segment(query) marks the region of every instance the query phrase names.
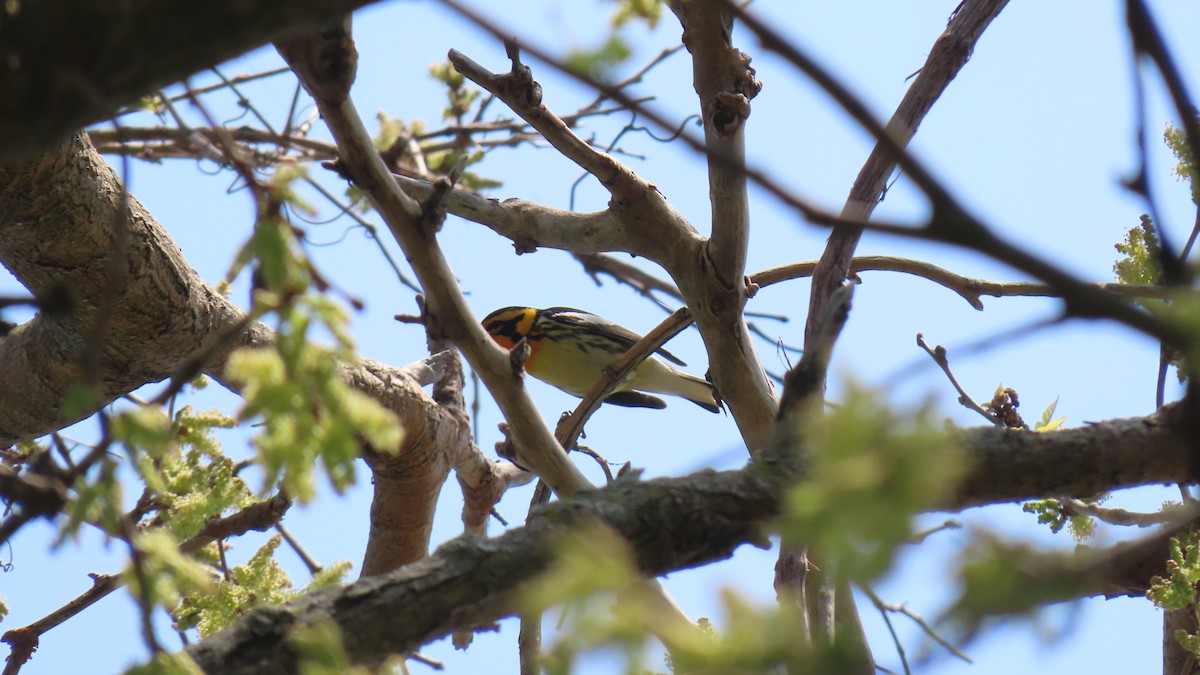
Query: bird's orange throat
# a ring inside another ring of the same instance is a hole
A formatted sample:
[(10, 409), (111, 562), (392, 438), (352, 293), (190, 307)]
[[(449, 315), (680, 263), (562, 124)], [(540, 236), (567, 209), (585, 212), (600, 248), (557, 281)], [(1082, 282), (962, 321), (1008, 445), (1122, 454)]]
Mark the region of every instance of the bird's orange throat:
[[(529, 357), (526, 359), (525, 368), (527, 371), (531, 371), (535, 368), (534, 364), (538, 350), (538, 345), (536, 340), (525, 340), (530, 349)], [(510, 336), (501, 334), (492, 334), (491, 336), (494, 341), (504, 349), (509, 350), (513, 349), (517, 345)]]

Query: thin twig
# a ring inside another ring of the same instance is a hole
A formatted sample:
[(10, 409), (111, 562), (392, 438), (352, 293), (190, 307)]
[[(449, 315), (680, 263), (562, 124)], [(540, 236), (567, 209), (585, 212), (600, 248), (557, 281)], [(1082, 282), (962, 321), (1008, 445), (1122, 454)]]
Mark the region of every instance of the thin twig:
[(418, 652), (410, 653), (407, 658), (422, 664), (434, 670), (441, 671), (445, 669), (445, 666), (443, 662), (424, 655)]
[(877, 608), (884, 612), (892, 612), (904, 615), (915, 623), (932, 639), (952, 654), (967, 663), (974, 663), (971, 658), (940, 636), (927, 622), (924, 618), (913, 612), (903, 605), (886, 604), (868, 585), (864, 584), (862, 588)]
[(306, 567), (311, 575), (315, 575), (322, 571), (323, 567), (311, 556), (303, 546), (282, 523), (276, 523), (274, 529), (282, 536), (284, 540), (300, 559)]
[(954, 519), (949, 519), (937, 526), (918, 532), (910, 539), (908, 543), (917, 544), (923, 543), (927, 539), (935, 534), (943, 531), (961, 529), (963, 524), (959, 521)]
[(939, 345), (931, 349), (924, 339), (923, 334), (917, 333), (917, 343), (934, 361), (943, 371), (959, 395), (958, 401), (965, 407), (976, 412), (985, 418), (990, 423), (998, 427), (1004, 426), (1002, 422), (994, 415), (983, 408), (973, 400), (962, 387), (957, 380), (950, 368), (948, 362), (947, 352), (943, 346)]
[(906, 651), (895, 629), (890, 617), (890, 613), (880, 597), (871, 588), (868, 584), (862, 584), (861, 588), (868, 596), (880, 614), (890, 634), (897, 653), (901, 661), (902, 666), (906, 675), (911, 675), (912, 672), (906, 656)]
[(1166, 508), (1156, 512), (1136, 512), (1123, 509), (1104, 507), (1096, 503), (1088, 503), (1076, 498), (1064, 497), (1058, 499), (1065, 514), (1069, 516), (1080, 515), (1090, 516), (1109, 524), (1116, 525), (1144, 527), (1149, 527), (1172, 521), (1177, 517), (1178, 510)]

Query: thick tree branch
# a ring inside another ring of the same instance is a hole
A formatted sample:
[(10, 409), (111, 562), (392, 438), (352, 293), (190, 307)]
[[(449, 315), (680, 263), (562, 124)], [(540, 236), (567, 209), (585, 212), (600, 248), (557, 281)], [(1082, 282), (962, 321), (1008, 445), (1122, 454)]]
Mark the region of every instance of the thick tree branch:
[(760, 451), (765, 445), (776, 411), (774, 396), (742, 315), (749, 291), (743, 280), (750, 232), (748, 185), (745, 161), (745, 122), (750, 113), (750, 100), (760, 91), (762, 84), (755, 79), (749, 56), (732, 45), (732, 14), (723, 2), (711, 0), (678, 0), (669, 4), (683, 28), (682, 41), (692, 55), (693, 84), (698, 97), (704, 132), (704, 150), (707, 156), (711, 215), (711, 235), (700, 258), (690, 258), (668, 268), (688, 303), (709, 353), (712, 378), (721, 396), (727, 400), (749, 452)]
[(264, 44), (332, 23), (369, 0), (302, 0), (284, 3), (250, 3), (239, 0), (171, 0), (133, 0), (116, 4), (102, 0), (83, 0), (76, 2), (22, 2), (9, 5), (0, 26), (0, 57), (6, 66), (0, 70), (0, 165), (5, 165), (61, 139), (81, 127), (113, 115), (119, 107), (177, 81)]
[[(31, 293), (70, 298), (61, 312), (43, 312), (0, 340), (0, 372), (5, 372), (5, 387), (0, 390), (0, 445), (43, 435), (86, 417), (119, 396), (142, 385), (168, 377), (192, 355), (242, 321), (243, 313), (201, 280), (163, 230), (132, 196), (124, 208), (121, 183), (84, 136), (77, 136), (22, 164), (0, 172), (0, 261)], [(126, 281), (121, 288), (110, 288), (108, 272), (119, 233), (126, 239)], [(88, 404), (69, 411), (64, 405), (73, 392), (87, 383), (94, 389)], [(89, 349), (103, 367), (89, 378), (82, 364)], [(245, 331), (229, 343), (229, 348), (256, 338), (254, 331)], [(108, 295), (115, 294), (114, 311), (99, 316)], [(108, 326), (96, 337), (95, 325), (102, 317)]]
[[(62, 312), (43, 312), (0, 340), (0, 365), (7, 385), (0, 389), (0, 444), (35, 438), (85, 417), (112, 400), (147, 383), (174, 376), (185, 381), (204, 371), (224, 382), (223, 362), (236, 347), (268, 345), (273, 335), (259, 323), (247, 323), (243, 312), (205, 283), (187, 263), (159, 224), (131, 197), (126, 212), (119, 216), (121, 184), (82, 135), (8, 171), (0, 172), (0, 260), (29, 289), (39, 296), (59, 289), (74, 301)], [(404, 462), (428, 457), (431, 448), (450, 447), (463, 427), (448, 417), (421, 388), (442, 367), (436, 359), (400, 369), (368, 360), (339, 366), (343, 379), (396, 413), (406, 432), (405, 442), (391, 461)], [(394, 494), (415, 498), (440, 488), (445, 472), (388, 474)], [(121, 217), (127, 219), (127, 282), (122, 289), (110, 289), (105, 271)], [(66, 413), (65, 402), (83, 381), (83, 351), (94, 350), (98, 367), (93, 405)], [(427, 550), (427, 537), (406, 537), (385, 548), (390, 556), (417, 558)], [(116, 292), (106, 331), (97, 337), (93, 326), (101, 297)], [(418, 514), (417, 501), (400, 504), (399, 509)]]
[[(392, 654), (406, 653), (453, 631), (488, 625), (515, 612), (514, 598), (519, 588), (547, 567), (557, 535), (599, 521), (614, 529), (632, 545), (639, 569), (648, 574), (660, 574), (723, 559), (743, 543), (764, 544), (764, 524), (778, 512), (779, 501), (786, 487), (802, 477), (802, 469), (774, 449), (761, 461), (741, 471), (702, 472), (686, 477), (648, 481), (620, 480), (603, 490), (578, 492), (572, 499), (550, 505), (528, 525), (491, 540), (459, 539), (443, 546), (433, 556), (393, 573), (366, 579), (340, 590), (317, 594), (287, 606), (256, 609), (235, 627), (188, 650), (208, 673), (291, 673), (297, 658), (286, 638), (293, 627), (331, 619), (341, 627), (349, 654), (358, 663), (376, 663)], [(961, 433), (971, 469), (957, 495), (942, 506), (953, 509), (1051, 494), (1083, 494), (1147, 484), (1186, 481), (1193, 477), (1187, 422), (1179, 404), (1149, 417), (1105, 422), (1085, 428), (1045, 434), (974, 429)], [(1081, 590), (1087, 593), (1121, 592), (1114, 585), (1138, 580), (1137, 559), (1115, 558), (1105, 581)]]
[[(64, 311), (43, 312), (0, 340), (0, 371), (5, 373), (5, 387), (0, 388), (0, 445), (35, 438), (84, 418), (102, 406), (140, 386), (170, 377), (216, 343), (210, 362), (199, 367), (223, 382), (223, 361), (237, 346), (263, 346), (271, 341), (271, 331), (257, 322), (245, 327), (244, 313), (200, 278), (158, 222), (131, 196), (127, 213), (117, 214), (122, 187), (118, 178), (82, 135), (10, 170), (0, 170), (0, 262), (35, 295), (60, 294), (71, 299)], [(67, 416), (62, 406), (74, 388), (84, 381), (79, 365), (101, 296), (109, 291), (103, 271), (113, 247), (115, 225), (122, 217), (128, 220), (130, 282), (121, 290), (101, 345), (97, 346), (102, 367), (94, 404)], [(424, 365), (396, 368), (364, 359), (359, 364), (343, 364), (343, 376), (350, 384), (381, 401), (400, 416), (410, 434), (425, 428), (422, 409), (433, 402), (419, 387), (432, 381), (434, 371)]]
[[(637, 252), (627, 250), (631, 235), (626, 222), (612, 210), (584, 214), (549, 207), (519, 199), (496, 200), (457, 188), (445, 193), (442, 203), (448, 213), (482, 225), (511, 240), (518, 253), (535, 252), (540, 246), (585, 254), (610, 251)], [(403, 191), (412, 198), (421, 201), (429, 199), (435, 190), (432, 183), (395, 174), (395, 180)]]
[(1193, 482), (1198, 474), (1192, 438), (1194, 432), (1185, 402), (1176, 402), (1149, 416), (1109, 420), (1079, 428), (1043, 433), (986, 428), (973, 429), (962, 432), (960, 439), (968, 448), (968, 460), (974, 464), (946, 508), (956, 509), (1056, 495), (1084, 497), (1101, 493), (1114, 487), (1173, 482)]
[(740, 281), (744, 273), (750, 232), (748, 182), (745, 170), (745, 123), (750, 113), (750, 100), (757, 95), (762, 85), (754, 76), (756, 71), (749, 65), (752, 58), (732, 45), (732, 16), (718, 0), (676, 0), (668, 3), (683, 27), (682, 41), (692, 56), (693, 84), (699, 99), (708, 163), (709, 191), (712, 214), (711, 236), (707, 249), (714, 277), (726, 287), (743, 290)]

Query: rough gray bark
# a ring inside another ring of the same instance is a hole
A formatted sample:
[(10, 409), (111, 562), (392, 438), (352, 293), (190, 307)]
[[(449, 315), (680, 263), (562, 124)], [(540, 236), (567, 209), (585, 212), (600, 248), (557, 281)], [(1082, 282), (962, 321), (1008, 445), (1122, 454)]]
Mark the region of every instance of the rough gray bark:
[[(124, 205), (120, 180), (81, 134), (29, 161), (0, 171), (0, 261), (35, 297), (48, 298), (53, 305), (0, 341), (0, 368), (6, 385), (0, 393), (0, 445), (37, 437), (89, 416), (108, 402), (142, 385), (169, 377), (184, 360), (243, 319), (241, 311), (202, 281), (164, 231), (132, 195)], [(87, 404), (67, 410), (66, 399), (84, 385), (94, 392)], [(257, 334), (248, 330), (234, 342), (250, 342)]]
[(138, 98), (267, 43), (327, 25), (370, 0), (299, 0), (279, 3), (242, 0), (131, 0), (117, 3), (100, 0), (48, 0), (36, 2), (16, 2), (6, 6), (0, 28), (0, 136), (0, 167), (107, 117)]
[[(125, 203), (121, 182), (82, 133), (10, 169), (0, 169), (0, 262), (37, 297), (50, 298), (50, 306), (0, 340), (0, 446), (44, 435), (82, 419), (135, 388), (181, 374), (187, 379), (204, 371), (223, 382), (223, 363), (237, 347), (267, 344), (272, 332), (258, 323), (246, 324), (244, 313), (194, 272), (162, 226), (131, 195)], [(371, 467), (385, 477), (377, 485), (379, 544), (372, 548), (366, 568), (381, 572), (425, 555), (436, 496), (451, 467), (441, 453), (469, 443), (468, 425), (439, 406), (421, 388), (434, 374), (426, 368), (397, 368), (364, 359), (342, 367), (343, 379), (396, 413), (407, 434), (397, 454), (372, 453)], [(78, 399), (79, 388), (88, 386), (91, 396)], [(398, 530), (404, 536), (384, 536)]]
[[(294, 673), (297, 658), (286, 638), (293, 628), (329, 619), (340, 626), (352, 661), (375, 664), (390, 655), (407, 653), (452, 632), (482, 627), (515, 613), (514, 597), (520, 586), (546, 568), (557, 536), (599, 522), (614, 529), (630, 544), (637, 566), (650, 576), (725, 559), (741, 544), (765, 544), (764, 524), (777, 513), (782, 490), (804, 475), (785, 448), (774, 448), (763, 462), (739, 471), (703, 471), (688, 477), (648, 481), (620, 480), (603, 490), (579, 492), (569, 500), (549, 505), (530, 524), (489, 540), (463, 538), (444, 545), (431, 557), (393, 572), (300, 600), (291, 605), (256, 609), (232, 628), (188, 649), (206, 673)], [(1143, 424), (1151, 431), (1114, 452), (1087, 428), (1047, 434), (978, 430), (966, 434), (973, 466), (967, 485), (988, 485), (989, 501), (1015, 501), (1037, 493), (1063, 494), (1079, 489), (1094, 491), (1101, 482), (1112, 488), (1185, 480), (1189, 476), (1185, 421), (1178, 405), (1143, 420), (1120, 420), (1114, 423), (1120, 429)], [(1092, 595), (1143, 594), (1150, 576), (1161, 572), (1166, 546), (1165, 539), (1154, 537), (1144, 546), (1114, 549), (1111, 556), (1069, 573), (1075, 578), (1088, 575), (1084, 583), (1073, 585), (1071, 592)], [(1051, 467), (1059, 463), (1071, 466), (1091, 465), (1095, 482), (1082, 482)], [(963, 495), (945, 508), (960, 508), (984, 503), (978, 498)], [(1032, 484), (1011, 466), (1047, 475)]]

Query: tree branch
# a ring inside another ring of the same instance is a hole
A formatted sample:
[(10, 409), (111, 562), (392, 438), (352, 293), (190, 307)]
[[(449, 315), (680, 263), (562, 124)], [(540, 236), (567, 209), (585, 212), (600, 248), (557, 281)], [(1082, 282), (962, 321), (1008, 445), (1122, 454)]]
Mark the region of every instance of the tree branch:
[[(0, 260), (27, 288), (39, 295), (57, 288), (75, 301), (64, 312), (43, 312), (0, 340), (0, 363), (7, 385), (0, 389), (0, 445), (41, 436), (84, 417), (137, 387), (169, 377), (185, 382), (203, 371), (224, 382), (224, 360), (239, 346), (266, 346), (272, 339), (271, 331), (257, 322), (248, 322), (244, 313), (206, 283), (187, 264), (160, 224), (131, 196), (127, 207), (129, 280), (118, 295), (100, 344), (87, 347), (100, 297), (109, 292), (105, 268), (114, 237), (114, 209), (119, 208), (120, 182), (82, 135), (8, 171), (0, 171)], [(377, 400), (397, 415), (407, 434), (393, 461), (404, 462), (409, 453), (423, 457), (430, 447), (447, 447), (462, 427), (447, 419), (421, 385), (432, 381), (439, 364), (434, 359), (400, 369), (362, 358), (358, 363), (338, 365), (345, 382)], [(64, 404), (82, 380), (80, 364), (85, 347), (98, 353), (98, 390), (90, 405), (66, 416)], [(399, 495), (421, 495), (444, 482), (445, 474), (408, 474)], [(428, 542), (404, 540), (403, 546), (418, 546), (423, 556)]]
[[(613, 209), (587, 214), (552, 208), (520, 199), (495, 200), (456, 187), (446, 192), (442, 203), (448, 213), (485, 226), (512, 241), (518, 254), (535, 252), (540, 246), (587, 254), (608, 251), (620, 251), (638, 255), (628, 244), (633, 238), (625, 222)], [(422, 201), (430, 198), (435, 189), (433, 183), (394, 174), (395, 181), (410, 198)]]
[(713, 0), (677, 0), (668, 3), (682, 25), (683, 43), (692, 55), (694, 88), (699, 98), (700, 115), (703, 123), (705, 150), (708, 156), (709, 199), (712, 212), (711, 235), (707, 250), (715, 279), (724, 286), (741, 290), (741, 279), (744, 273), (750, 230), (748, 184), (745, 168), (745, 123), (750, 114), (750, 102), (762, 87), (750, 65), (751, 57), (732, 45), (732, 16), (723, 3)]
[[(914, 136), (925, 116), (967, 62), (983, 32), (1006, 5), (1008, 0), (967, 0), (955, 11), (943, 33), (938, 37), (918, 75), (890, 119), (886, 128), (896, 146), (905, 147)], [(819, 315), (830, 296), (850, 272), (850, 260), (862, 233), (861, 228), (845, 227), (833, 230), (814, 275), (810, 296), (808, 320), (812, 321)], [(890, 146), (881, 141), (876, 144), (853, 184), (842, 212), (843, 217), (866, 221), (885, 192), (888, 178), (895, 169), (898, 161)]]
[[(1048, 284), (1024, 281), (1000, 282), (965, 276), (924, 261), (890, 256), (859, 256), (850, 259), (848, 272), (852, 274), (867, 271), (889, 271), (906, 273), (930, 280), (958, 294), (978, 311), (983, 309), (982, 296), (1003, 297), (1061, 297), (1061, 293), (1054, 287)], [(761, 287), (787, 280), (813, 275), (820, 263), (816, 261), (801, 261), (764, 270), (751, 275), (751, 281)], [(1114, 283), (1091, 283), (1092, 288), (1127, 298), (1148, 298), (1165, 299), (1170, 292), (1163, 286)]]
[[(146, 383), (162, 380), (192, 355), (242, 321), (244, 314), (201, 280), (153, 217), (131, 196), (124, 207), (121, 183), (82, 134), (17, 166), (0, 170), (0, 261), (29, 290), (39, 296), (52, 293), (69, 298), (62, 312), (43, 312), (0, 340), (0, 371), (5, 373), (6, 386), (0, 392), (0, 445), (40, 436), (87, 417), (114, 399)], [(82, 362), (89, 348), (101, 362), (102, 370), (91, 379), (94, 390), (86, 405), (67, 410), (64, 402), (85, 379)], [(119, 230), (126, 231), (129, 274), (122, 288), (110, 290), (108, 268)], [(118, 293), (100, 344), (89, 345), (105, 295)], [(249, 329), (234, 336), (229, 348), (261, 338), (266, 334)]]
[[(747, 469), (644, 481), (620, 480), (600, 491), (587, 491), (546, 507), (530, 524), (487, 541), (460, 538), (441, 547), (433, 556), (390, 574), (365, 579), (339, 590), (314, 594), (287, 606), (255, 609), (236, 626), (188, 650), (204, 670), (216, 673), (292, 673), (297, 656), (286, 637), (296, 626), (331, 619), (341, 627), (348, 653), (356, 663), (377, 663), (391, 654), (406, 653), (451, 632), (485, 626), (516, 612), (514, 599), (520, 585), (531, 581), (548, 565), (557, 536), (598, 520), (615, 530), (631, 544), (639, 568), (646, 574), (661, 574), (726, 558), (741, 544), (765, 545), (763, 525), (776, 515), (785, 489), (803, 476), (803, 468), (780, 455), (782, 450), (771, 450)], [(1190, 480), (1192, 451), (1181, 406), (1172, 405), (1150, 417), (1119, 420), (1049, 434), (973, 429), (960, 433), (972, 469), (960, 489), (943, 507), (951, 510), (1048, 494), (1086, 494), (1139, 485)], [(1097, 582), (1084, 590), (1091, 594), (1115, 590), (1114, 581), (1135, 579), (1132, 557), (1113, 561), (1107, 587)]]
[(7, 165), (71, 134), (74, 130), (113, 115), (119, 107), (213, 65), (267, 43), (332, 23), (369, 0), (310, 0), (262, 5), (234, 0), (160, 2), (156, 0), (133, 0), (116, 5), (104, 0), (85, 0), (63, 4), (38, 2), (18, 3), (0, 23), (0, 40), (6, 65), (0, 72), (0, 165)]

